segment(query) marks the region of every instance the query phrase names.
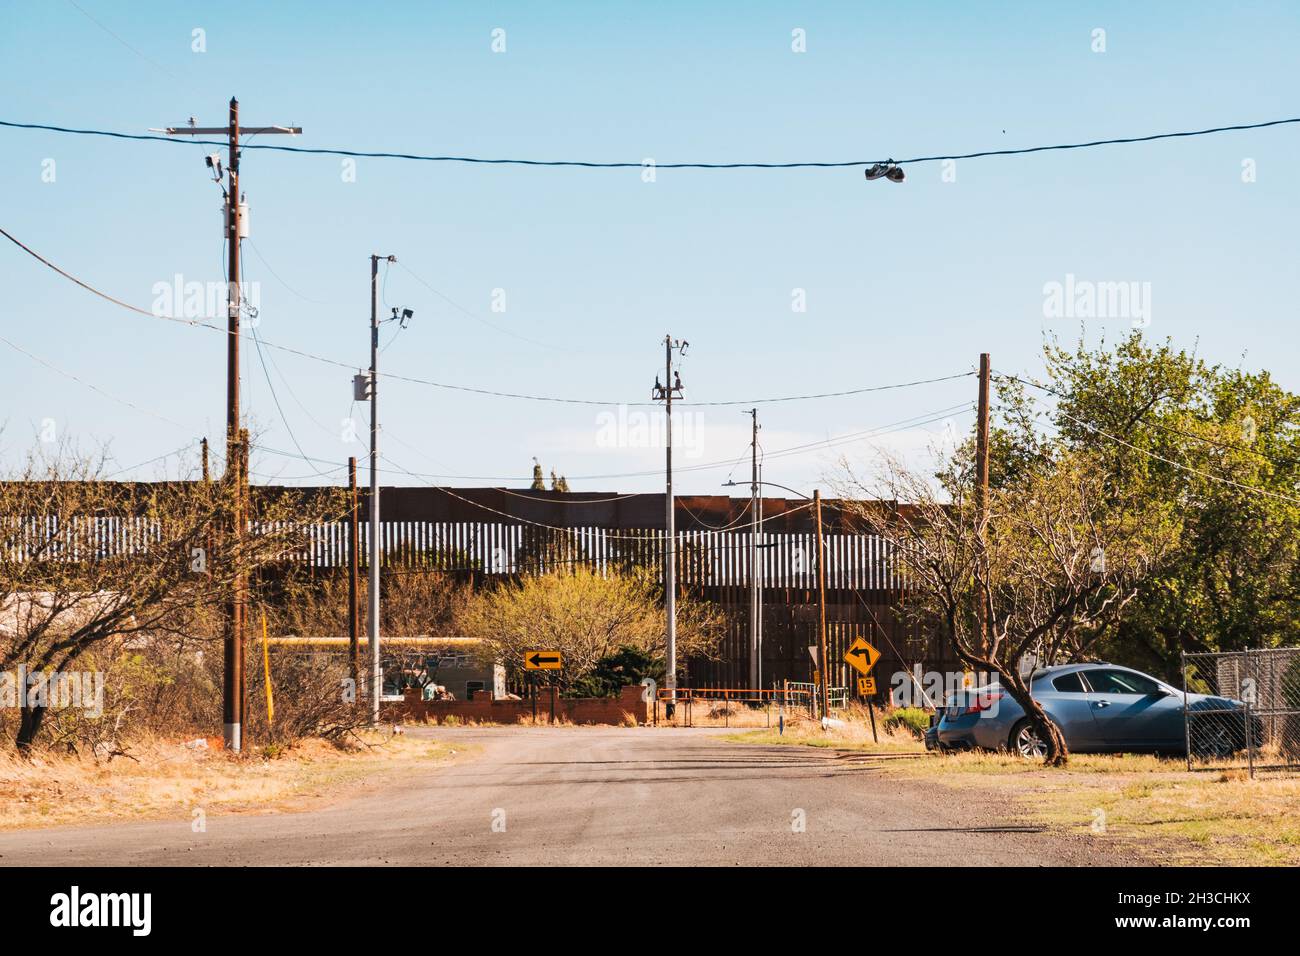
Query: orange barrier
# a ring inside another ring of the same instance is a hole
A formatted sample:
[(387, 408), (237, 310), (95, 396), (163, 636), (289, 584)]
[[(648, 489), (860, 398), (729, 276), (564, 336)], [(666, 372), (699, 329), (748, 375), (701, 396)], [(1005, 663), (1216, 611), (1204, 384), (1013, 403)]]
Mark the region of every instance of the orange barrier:
[(726, 704), (745, 704), (755, 711), (760, 709), (768, 714), (769, 724), (772, 704), (784, 709), (813, 711), (815, 704), (815, 694), (808, 689), (791, 687), (767, 689), (753, 688), (704, 687), (680, 687), (673, 690), (656, 688), (652, 721), (657, 725), (660, 720), (660, 708), (662, 703), (667, 718), (670, 704), (673, 712), (671, 719), (676, 723), (676, 711), (680, 709), (684, 726), (694, 726), (694, 704), (714, 705), (722, 703), (722, 718), (726, 727), (730, 725), (731, 712)]

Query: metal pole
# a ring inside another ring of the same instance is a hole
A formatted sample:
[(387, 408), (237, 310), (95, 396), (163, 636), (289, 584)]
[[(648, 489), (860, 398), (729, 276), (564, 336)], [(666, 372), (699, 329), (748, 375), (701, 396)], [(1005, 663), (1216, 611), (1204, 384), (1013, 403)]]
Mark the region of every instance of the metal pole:
[[(759, 565), (758, 569), (760, 576), (755, 588), (758, 592), (758, 602), (759, 612), (756, 620), (757, 628), (757, 640), (759, 649), (758, 660), (758, 667), (760, 686), (763, 679), (763, 664), (762, 657), (763, 635), (762, 594), (762, 582), (761, 575), (764, 568)], [(761, 495), (756, 499), (758, 514), (758, 536), (760, 540), (756, 544), (756, 551), (760, 565), (764, 563), (764, 557), (766, 549), (762, 547), (763, 523), (763, 499)], [(763, 484), (762, 479), (762, 466), (760, 462), (757, 469), (757, 484), (761, 488)]]
[(1188, 772), (1192, 770), (1192, 754), (1190, 734), (1190, 713), (1188, 707), (1189, 699), (1187, 673), (1187, 662), (1185, 650), (1180, 650), (1180, 667), (1183, 679), (1183, 709), (1186, 755)]
[(1249, 777), (1253, 780), (1255, 774), (1254, 743), (1252, 739), (1251, 700), (1258, 692), (1258, 681), (1252, 673), (1250, 665), (1249, 648), (1243, 648), (1243, 657), (1244, 669), (1248, 679), (1252, 681), (1251, 693), (1243, 695), (1243, 710), (1245, 722), (1244, 732), (1249, 770)]
[(349, 508), (349, 582), (348, 605), (350, 675), (354, 695), (358, 691), (360, 679), (359, 644), (360, 636), (359, 589), (359, 526), (356, 457), (349, 457), (348, 462), (349, 490), (350, 497)]
[(370, 434), (370, 490), (368, 516), (369, 546), (368, 632), (371, 661), (370, 699), (372, 724), (378, 727), (382, 686), (380, 639), (380, 495), (378, 479), (378, 450), (377, 369), (379, 332), (377, 308), (378, 286), (377, 279), (380, 256), (371, 255), (371, 354), (369, 379), (371, 411)]
[(980, 356), (976, 458), (976, 486), (975, 493), (976, 515), (977, 565), (976, 588), (977, 620), (980, 631), (979, 645), (985, 653), (991, 644), (989, 610), (986, 605), (984, 589), (987, 575), (987, 558), (986, 554), (989, 486), (989, 420), (990, 354), (983, 352)]
[(240, 474), (239, 434), (240, 412), (239, 348), (240, 324), (239, 120), (237, 100), (232, 97), (229, 104), (228, 149), (227, 246), (228, 250), (227, 425), (226, 443), (227, 457), (225, 477), (230, 497), (230, 559), (236, 562), (223, 637), (223, 738), (226, 749), (237, 754), (242, 748), (242, 698), (243, 576), (238, 565), (242, 562), (242, 478)]
[(754, 689), (761, 689), (760, 665), (760, 647), (758, 635), (758, 620), (760, 612), (757, 535), (759, 527), (757, 510), (758, 505), (757, 440), (758, 427), (757, 420), (757, 408), (751, 409), (752, 425), (751, 452), (751, 532), (749, 545), (750, 575), (750, 647), (749, 686)]
[(824, 544), (820, 490), (814, 490), (814, 499), (817, 545), (818, 615), (819, 624), (818, 631), (819, 662), (820, 666), (822, 712), (824, 717), (829, 717), (829, 662), (827, 650)]
[(669, 700), (666, 706), (667, 715), (671, 718), (675, 709), (677, 673), (675, 604), (676, 600), (675, 507), (672, 480), (672, 424), (671, 413), (673, 393), (672, 358), (673, 339), (669, 335), (665, 337), (666, 376), (664, 385), (666, 420), (666, 475), (664, 556), (666, 635), (666, 687), (669, 692)]

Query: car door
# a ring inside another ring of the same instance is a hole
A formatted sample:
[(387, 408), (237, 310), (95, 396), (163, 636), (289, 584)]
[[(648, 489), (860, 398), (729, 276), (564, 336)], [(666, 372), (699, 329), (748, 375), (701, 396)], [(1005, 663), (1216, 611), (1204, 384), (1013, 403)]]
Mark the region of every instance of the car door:
[(1097, 745), (1097, 731), (1090, 701), (1091, 696), (1078, 671), (1072, 671), (1054, 676), (1049, 675), (1034, 687), (1034, 696), (1062, 730), (1068, 747), (1072, 750), (1089, 749)]
[(1146, 749), (1172, 747), (1181, 745), (1182, 725), (1182, 700), (1151, 677), (1125, 668), (1094, 668), (1083, 672), (1091, 691), (1090, 700), (1097, 733), (1102, 745), (1110, 749)]

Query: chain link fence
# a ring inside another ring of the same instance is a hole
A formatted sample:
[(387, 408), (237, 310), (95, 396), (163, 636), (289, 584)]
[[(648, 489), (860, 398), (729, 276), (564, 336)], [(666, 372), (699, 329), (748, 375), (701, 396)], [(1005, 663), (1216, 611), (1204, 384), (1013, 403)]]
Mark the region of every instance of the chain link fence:
[(1184, 722), (1188, 769), (1246, 769), (1251, 775), (1260, 770), (1300, 769), (1300, 647), (1213, 653), (1187, 653), (1182, 656), (1185, 701)]

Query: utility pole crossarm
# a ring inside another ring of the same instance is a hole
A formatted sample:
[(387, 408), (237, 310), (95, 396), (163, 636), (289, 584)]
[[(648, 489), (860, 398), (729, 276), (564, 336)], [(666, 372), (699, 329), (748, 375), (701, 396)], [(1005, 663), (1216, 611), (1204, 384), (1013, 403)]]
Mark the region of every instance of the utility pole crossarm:
[[(168, 135), (229, 135), (229, 127), (187, 127), (168, 127), (160, 130)], [(276, 126), (266, 127), (245, 127), (240, 128), (241, 135), (261, 135), (276, 134), (301, 135), (303, 131), (301, 127)]]

